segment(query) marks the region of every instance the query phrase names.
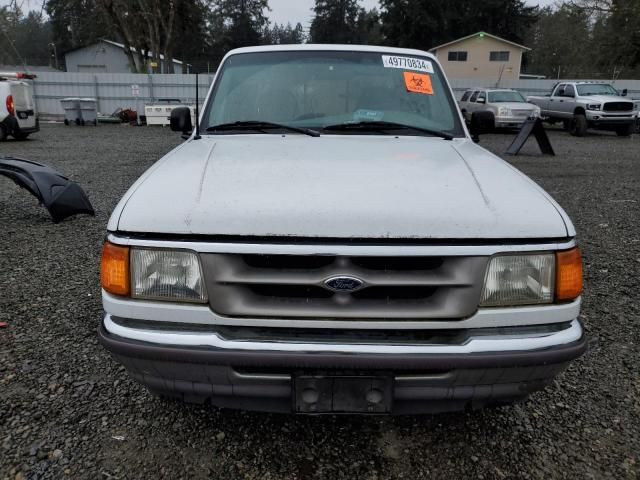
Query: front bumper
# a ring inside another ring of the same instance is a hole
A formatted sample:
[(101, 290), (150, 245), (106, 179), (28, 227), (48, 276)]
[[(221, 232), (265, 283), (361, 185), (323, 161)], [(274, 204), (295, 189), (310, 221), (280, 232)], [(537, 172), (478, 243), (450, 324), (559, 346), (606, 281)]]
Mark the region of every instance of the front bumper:
[(495, 124), (496, 128), (520, 128), (525, 121), (526, 121), (528, 117), (522, 116), (495, 116)]
[(634, 114), (620, 114), (595, 111), (587, 111), (586, 114), (587, 120), (591, 126), (598, 127), (613, 127), (611, 128), (619, 127), (634, 123), (635, 119)]
[(481, 407), (486, 404), (520, 399), (545, 386), (574, 359), (586, 351), (586, 341), (580, 321), (576, 319), (547, 330), (542, 326), (519, 333), (515, 328), (508, 332), (488, 329), (476, 333), (470, 332), (468, 338), (457, 344), (388, 345), (360, 343), (346, 344), (304, 342), (300, 341), (283, 343), (264, 341), (227, 339), (212, 331), (176, 332), (127, 326), (107, 314), (98, 331), (100, 341), (128, 370), (135, 379), (157, 393), (198, 402), (208, 401), (217, 406), (284, 412), (291, 412), (294, 379), (297, 374), (311, 374), (336, 375), (345, 372), (373, 375), (386, 375), (393, 378), (393, 413), (429, 413)]

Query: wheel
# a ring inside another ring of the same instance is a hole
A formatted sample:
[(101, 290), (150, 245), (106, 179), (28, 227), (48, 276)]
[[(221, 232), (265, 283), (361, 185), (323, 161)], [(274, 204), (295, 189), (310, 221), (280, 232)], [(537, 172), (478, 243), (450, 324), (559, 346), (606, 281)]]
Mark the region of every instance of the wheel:
[[(475, 112), (471, 114), (470, 125), (470, 129), (473, 131), (477, 131), (479, 122)], [(491, 122), (492, 122), (490, 127), (488, 129), (491, 131), (495, 130), (495, 117), (494, 117)]]
[(6, 140), (7, 134), (6, 128), (2, 125), (0, 125), (0, 141), (2, 141)]
[(69, 121), (70, 120), (66, 119), (65, 118), (64, 123), (67, 127), (69, 125)]
[(78, 126), (82, 125), (81, 124), (81, 120), (78, 118), (75, 119), (75, 124)]
[(571, 126), (569, 131), (571, 135), (579, 137), (583, 137), (586, 133), (588, 126), (586, 118), (583, 114), (576, 114), (571, 122)]
[(617, 127), (615, 131), (618, 136), (624, 137), (628, 137), (632, 135), (636, 126), (633, 124), (628, 124), (621, 127)]
[(15, 132), (11, 135), (17, 140), (21, 140), (20, 141), (28, 139), (29, 133), (19, 132)]

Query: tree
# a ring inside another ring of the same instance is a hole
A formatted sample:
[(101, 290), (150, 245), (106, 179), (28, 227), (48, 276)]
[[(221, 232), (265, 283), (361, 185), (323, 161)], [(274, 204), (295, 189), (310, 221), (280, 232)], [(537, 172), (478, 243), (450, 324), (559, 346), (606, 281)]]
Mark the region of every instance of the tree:
[(265, 13), (269, 11), (268, 0), (210, 0), (211, 11), (209, 21), (211, 32), (213, 48), (220, 54), (234, 48), (261, 44), (263, 34), (269, 23)]
[(61, 54), (69, 50), (94, 43), (100, 38), (111, 38), (109, 30), (109, 23), (95, 1), (77, 0), (48, 0), (45, 5), (45, 9), (50, 19), (53, 38), (57, 51)]
[(32, 65), (55, 65), (54, 59), (50, 57), (49, 46), (51, 42), (51, 26), (44, 18), (42, 12), (31, 11), (25, 16), (15, 3), (6, 7), (0, 7), (0, 64), (20, 65), (24, 63)]
[[(176, 13), (181, 5), (187, 0), (138, 0), (134, 3), (127, 0), (97, 0), (98, 5), (108, 18), (124, 45), (132, 71), (146, 71), (149, 57), (158, 65), (162, 65), (160, 54), (164, 55), (164, 65), (167, 73), (173, 73), (174, 30), (176, 23)], [(137, 63), (134, 54), (134, 50), (137, 55)]]
[[(552, 77), (569, 77), (578, 78), (582, 76), (593, 76), (596, 64), (592, 56), (586, 54), (592, 41), (589, 13), (580, 8), (565, 4), (556, 9), (549, 7), (542, 9), (538, 20), (531, 29), (529, 34), (530, 42), (528, 46), (532, 48), (531, 52), (527, 54), (527, 71)], [(571, 41), (567, 41), (570, 37)]]
[(310, 38), (312, 43), (354, 43), (358, 36), (358, 18), (361, 11), (358, 0), (316, 0), (315, 6), (313, 10), (315, 14), (310, 27)]
[(602, 39), (609, 48), (609, 54), (603, 58), (605, 64), (617, 71), (625, 69), (628, 76), (633, 69), (637, 73), (640, 68), (640, 0), (613, 0), (608, 17), (603, 23), (607, 33)]
[(384, 42), (384, 37), (382, 33), (382, 27), (381, 18), (378, 10), (374, 8), (374, 9), (367, 11), (364, 9), (360, 9), (358, 16), (356, 27), (357, 29), (357, 38), (356, 43), (370, 45), (382, 45)]
[(289, 22), (287, 25), (275, 23), (272, 27), (266, 27), (263, 34), (262, 43), (266, 45), (291, 44), (299, 44), (304, 43), (305, 39), (304, 30), (301, 23), (297, 23), (294, 28)]
[(474, 0), (459, 0), (455, 2), (448, 0), (380, 0), (382, 11), (383, 33), (388, 44), (397, 46), (428, 49), (455, 39), (480, 31), (484, 31), (520, 43), (524, 43), (526, 31), (537, 21), (538, 7), (527, 7), (523, 0), (485, 0), (481, 2)]
[[(581, 64), (586, 66), (581, 76), (615, 78), (621, 74), (630, 79), (640, 73), (640, 0), (572, 0), (554, 10), (554, 15), (560, 22), (552, 27), (556, 39), (568, 53), (567, 60), (556, 62), (565, 65)], [(572, 12), (572, 18), (580, 18), (581, 30), (585, 28), (585, 22), (589, 33), (588, 43), (584, 39), (584, 35), (576, 37), (575, 26), (561, 19), (568, 12)]]

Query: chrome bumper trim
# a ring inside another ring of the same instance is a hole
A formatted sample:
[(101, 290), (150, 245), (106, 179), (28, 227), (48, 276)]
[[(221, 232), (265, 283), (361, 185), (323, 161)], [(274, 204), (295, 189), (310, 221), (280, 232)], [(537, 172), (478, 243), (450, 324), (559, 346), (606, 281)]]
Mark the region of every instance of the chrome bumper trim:
[(217, 350), (279, 352), (315, 353), (366, 354), (406, 355), (411, 354), (462, 354), (497, 352), (518, 352), (540, 350), (573, 343), (581, 339), (584, 332), (579, 321), (574, 319), (568, 328), (560, 331), (522, 334), (470, 336), (468, 340), (462, 344), (450, 345), (422, 345), (418, 346), (404, 345), (328, 344), (285, 342), (261, 342), (224, 339), (215, 333), (203, 332), (176, 333), (125, 327), (113, 322), (110, 314), (106, 314), (104, 320), (104, 328), (111, 334), (124, 338), (161, 346), (196, 347), (209, 347)]

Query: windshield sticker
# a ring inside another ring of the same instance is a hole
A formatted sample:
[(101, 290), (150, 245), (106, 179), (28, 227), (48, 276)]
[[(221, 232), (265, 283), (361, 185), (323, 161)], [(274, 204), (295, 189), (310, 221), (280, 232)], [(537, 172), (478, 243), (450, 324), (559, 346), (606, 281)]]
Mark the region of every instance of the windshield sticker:
[(353, 114), (353, 119), (357, 121), (379, 121), (383, 119), (384, 115), (383, 111), (372, 110), (362, 109), (357, 109)]
[(408, 92), (418, 93), (430, 95), (433, 95), (433, 89), (430, 75), (423, 74), (419, 74), (412, 72), (403, 72), (406, 87)]
[(434, 73), (433, 64), (427, 60), (408, 57), (382, 55), (383, 67), (387, 68), (410, 69), (432, 74)]

